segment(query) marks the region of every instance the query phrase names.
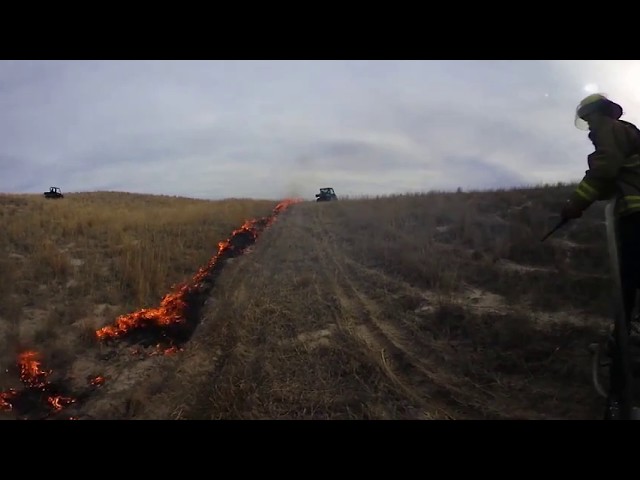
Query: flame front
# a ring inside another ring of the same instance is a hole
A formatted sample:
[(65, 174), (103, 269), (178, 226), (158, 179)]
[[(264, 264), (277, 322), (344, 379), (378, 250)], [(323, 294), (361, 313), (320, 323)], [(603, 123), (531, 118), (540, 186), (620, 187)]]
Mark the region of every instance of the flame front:
[[(208, 278), (223, 258), (241, 254), (247, 247), (255, 241), (264, 228), (270, 226), (278, 215), (292, 205), (301, 201), (301, 199), (288, 199), (279, 203), (274, 209), (272, 214), (267, 217), (245, 221), (241, 227), (233, 231), (227, 240), (219, 242), (217, 252), (211, 259), (206, 266), (200, 268), (191, 280), (176, 287), (162, 299), (159, 306), (155, 308), (142, 309), (135, 312), (119, 316), (112, 325), (106, 326), (96, 331), (97, 338), (102, 341), (121, 338), (134, 331), (149, 329), (162, 329), (170, 326), (174, 327), (186, 324), (188, 310), (191, 306), (189, 300), (194, 295), (202, 292), (202, 282)], [(167, 338), (169, 346), (163, 352), (170, 355), (180, 350)], [(163, 332), (162, 337), (168, 336)]]

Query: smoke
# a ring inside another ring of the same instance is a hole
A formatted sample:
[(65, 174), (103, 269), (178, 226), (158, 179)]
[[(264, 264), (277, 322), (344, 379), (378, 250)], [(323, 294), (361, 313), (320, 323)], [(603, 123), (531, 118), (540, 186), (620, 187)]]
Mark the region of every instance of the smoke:
[(285, 178), (285, 198), (300, 198), (313, 199), (315, 194), (321, 186), (323, 176), (315, 169), (315, 163), (312, 156), (303, 154), (295, 157), (290, 163), (289, 168), (285, 169), (283, 178)]

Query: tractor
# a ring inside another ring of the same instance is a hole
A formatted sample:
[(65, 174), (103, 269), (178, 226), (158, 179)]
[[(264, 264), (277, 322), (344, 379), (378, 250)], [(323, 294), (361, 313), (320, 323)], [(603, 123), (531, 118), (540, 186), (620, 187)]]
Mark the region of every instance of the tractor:
[(58, 187), (50, 187), (50, 189), (48, 192), (44, 192), (44, 197), (47, 199), (53, 199), (64, 198), (64, 196), (61, 191), (62, 190)]
[(319, 202), (330, 201), (335, 201), (339, 199), (335, 193), (333, 188), (328, 187), (326, 188), (320, 188), (320, 193), (315, 195), (317, 200), (315, 201)]

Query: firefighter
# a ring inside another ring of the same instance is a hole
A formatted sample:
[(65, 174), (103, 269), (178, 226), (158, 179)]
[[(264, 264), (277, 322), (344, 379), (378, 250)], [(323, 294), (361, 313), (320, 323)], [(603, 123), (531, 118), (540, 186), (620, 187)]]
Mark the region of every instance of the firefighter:
[(602, 94), (593, 94), (584, 98), (576, 108), (575, 125), (582, 130), (589, 130), (588, 136), (596, 150), (588, 156), (588, 169), (585, 175), (560, 212), (563, 219), (576, 219), (582, 216), (583, 212), (596, 201), (618, 198), (616, 217), (618, 221), (618, 230), (621, 280), (626, 318), (630, 320), (636, 299), (636, 293), (640, 286), (640, 130), (633, 124), (620, 119), (623, 113), (622, 107)]

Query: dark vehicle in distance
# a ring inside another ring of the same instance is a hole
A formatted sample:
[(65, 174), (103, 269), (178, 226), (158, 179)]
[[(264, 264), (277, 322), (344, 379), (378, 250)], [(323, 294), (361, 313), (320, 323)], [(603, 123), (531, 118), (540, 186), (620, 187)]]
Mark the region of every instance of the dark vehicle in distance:
[(315, 195), (317, 200), (316, 199), (317, 202), (330, 201), (334, 201), (338, 200), (338, 198), (333, 188), (327, 187), (325, 188), (320, 188), (320, 193)]
[(58, 187), (50, 187), (50, 189), (48, 192), (44, 192), (44, 197), (48, 199), (53, 199), (64, 198), (64, 196), (61, 191), (62, 190)]

